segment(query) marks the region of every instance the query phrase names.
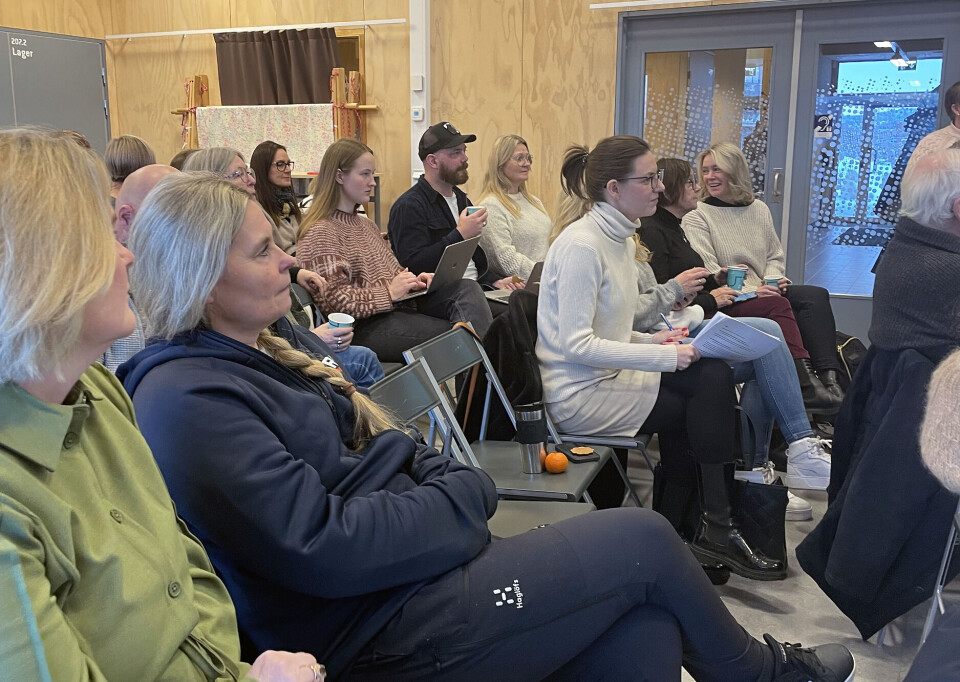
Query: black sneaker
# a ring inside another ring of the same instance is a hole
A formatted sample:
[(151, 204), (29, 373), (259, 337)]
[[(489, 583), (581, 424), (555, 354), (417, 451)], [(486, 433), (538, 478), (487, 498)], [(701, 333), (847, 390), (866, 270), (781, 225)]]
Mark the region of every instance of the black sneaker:
[(828, 644), (810, 648), (801, 648), (800, 644), (780, 643), (768, 634), (763, 634), (764, 640), (773, 651), (776, 659), (776, 666), (773, 678), (774, 682), (849, 682), (854, 679), (855, 662), (851, 653), (845, 646), (838, 644)]

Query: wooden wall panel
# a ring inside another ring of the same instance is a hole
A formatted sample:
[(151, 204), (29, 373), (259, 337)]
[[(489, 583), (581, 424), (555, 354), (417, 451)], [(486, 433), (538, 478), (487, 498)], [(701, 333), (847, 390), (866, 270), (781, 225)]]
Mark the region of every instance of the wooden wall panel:
[(0, 0), (0, 25), (18, 29), (55, 33), (102, 39), (108, 32), (112, 22), (110, 3), (104, 0), (45, 0), (41, 1), (15, 0)]
[[(380, 189), (382, 218), (381, 227), (385, 230), (390, 208), (397, 197), (410, 187), (410, 96), (409, 25), (405, 24), (373, 26), (365, 29), (365, 93), (367, 102), (378, 106), (380, 110), (366, 114), (366, 142), (375, 153), (378, 171), (381, 175)], [(364, 0), (364, 18), (369, 20), (403, 18), (408, 18), (409, 5), (405, 0)]]
[(363, 9), (361, 3), (338, 0), (230, 0), (233, 7), (233, 27), (303, 24), (342, 21), (353, 21), (363, 17), (358, 15)]
[(463, 132), (476, 134), (478, 139), (468, 147), (470, 179), (464, 188), (475, 201), (479, 196), (488, 157), (494, 141), (500, 134), (521, 133), (522, 108), (524, 104), (522, 83), (524, 74), (523, 45), (530, 35), (524, 28), (524, 0), (444, 0), (431, 3), (431, 122), (448, 120)]
[(559, 175), (563, 152), (571, 143), (594, 145), (599, 139), (612, 133), (614, 118), (618, 14), (612, 11), (590, 11), (587, 2), (570, 2), (566, 0), (529, 0), (525, 3), (522, 92), (523, 106), (521, 134), (529, 143), (536, 159), (529, 184), (531, 191), (541, 199), (552, 214), (560, 192)]

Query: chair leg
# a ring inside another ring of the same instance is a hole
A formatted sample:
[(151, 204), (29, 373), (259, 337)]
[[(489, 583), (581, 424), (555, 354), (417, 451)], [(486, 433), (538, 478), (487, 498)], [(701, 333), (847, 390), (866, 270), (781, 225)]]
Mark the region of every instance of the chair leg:
[(937, 611), (944, 614), (944, 607), (942, 597), (942, 591), (947, 580), (947, 575), (954, 550), (960, 525), (960, 506), (958, 511), (952, 520), (944, 553), (941, 563), (930, 609), (926, 618), (920, 641), (920, 647), (924, 644), (933, 626)]
[[(637, 507), (644, 507), (632, 486), (626, 472), (617, 455), (618, 451), (626, 453), (624, 450), (614, 449), (614, 456), (611, 458), (621, 478), (622, 478), (626, 488), (627, 494)], [(648, 467), (650, 464), (649, 459), (647, 459)], [(646, 459), (646, 452), (642, 451), (645, 457)]]

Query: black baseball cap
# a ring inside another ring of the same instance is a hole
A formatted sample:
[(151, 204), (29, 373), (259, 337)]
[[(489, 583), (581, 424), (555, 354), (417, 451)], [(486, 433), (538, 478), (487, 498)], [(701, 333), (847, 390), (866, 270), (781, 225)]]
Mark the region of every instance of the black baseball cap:
[(420, 159), (424, 160), (427, 156), (440, 150), (455, 147), (461, 144), (477, 141), (476, 135), (472, 134), (464, 135), (450, 123), (445, 121), (433, 125), (427, 129), (420, 139), (418, 154)]

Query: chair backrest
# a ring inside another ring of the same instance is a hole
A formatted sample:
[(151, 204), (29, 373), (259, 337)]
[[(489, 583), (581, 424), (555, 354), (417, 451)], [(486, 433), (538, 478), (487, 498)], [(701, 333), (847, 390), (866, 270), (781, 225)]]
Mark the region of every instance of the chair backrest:
[(315, 302), (308, 292), (300, 285), (296, 283), (292, 283), (290, 288), (296, 301), (292, 305), (299, 305), (304, 314), (310, 319), (310, 329), (314, 328), (317, 324), (318, 315)]
[(437, 379), (441, 384), (477, 365), (482, 365), (487, 380), (487, 384), (480, 430), (480, 440), (485, 439), (492, 391), (496, 392), (512, 424), (516, 427), (516, 418), (513, 408), (499, 379), (480, 341), (468, 330), (462, 327), (455, 328), (406, 351), (403, 354), (408, 363), (417, 359), (426, 360)]
[(479, 466), (468, 441), (456, 421), (452, 407), (442, 394), (427, 361), (421, 358), (413, 361), (369, 388), (369, 395), (372, 400), (387, 408), (407, 426), (420, 417), (429, 413), (432, 422), (439, 430), (442, 440), (442, 453), (452, 455), (460, 462)]

